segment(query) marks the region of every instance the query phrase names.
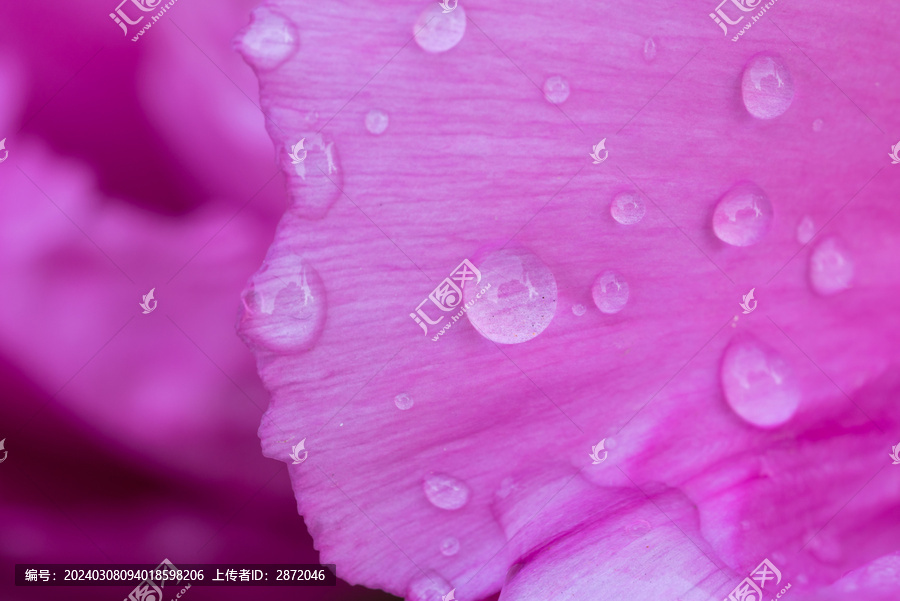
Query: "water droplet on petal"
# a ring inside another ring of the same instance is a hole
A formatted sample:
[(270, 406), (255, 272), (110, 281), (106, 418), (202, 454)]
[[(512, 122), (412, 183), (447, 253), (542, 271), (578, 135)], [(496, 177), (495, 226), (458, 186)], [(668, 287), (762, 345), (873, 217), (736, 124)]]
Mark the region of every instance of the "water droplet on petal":
[(798, 224), (796, 233), (798, 242), (805, 244), (809, 242), (814, 236), (816, 231), (814, 222), (810, 216), (804, 216)]
[(387, 129), (389, 122), (389, 118), (387, 114), (380, 110), (375, 109), (368, 112), (365, 118), (365, 125), (367, 130), (374, 135), (380, 135)]
[(754, 57), (747, 65), (743, 73), (742, 82), (742, 94), (744, 104), (750, 114), (759, 119), (770, 119), (781, 115), (788, 109), (792, 102), (794, 95), (794, 85), (790, 72), (779, 56), (764, 54)]
[(435, 474), (425, 477), (423, 484), (423, 490), (428, 500), (435, 506), (441, 509), (448, 510), (455, 510), (461, 508), (467, 504), (470, 495), (470, 491), (467, 485), (461, 481), (448, 475), (442, 474)]
[(448, 593), (452, 588), (450, 584), (440, 576), (434, 573), (428, 573), (412, 581), (406, 590), (405, 601), (442, 601), (442, 597)]
[(445, 556), (452, 556), (458, 553), (460, 546), (459, 540), (454, 537), (447, 537), (441, 542), (440, 549), (441, 553)]
[(577, 316), (583, 316), (586, 312), (586, 308), (581, 304), (577, 304), (572, 307), (572, 309), (573, 313)]
[(408, 410), (413, 406), (414, 402), (412, 398), (409, 394), (405, 393), (401, 393), (395, 397), (394, 402), (398, 409), (403, 410)]
[(242, 296), (243, 308), (239, 325), (239, 332), (251, 346), (258, 345), (273, 351), (288, 353), (308, 350), (319, 336), (324, 322), (326, 309), (324, 287), (318, 273), (298, 256), (290, 254), (275, 257), (271, 251), (263, 266), (251, 279)]
[(837, 238), (831, 237), (823, 240), (817, 244), (810, 255), (809, 264), (809, 276), (811, 285), (816, 292), (825, 296), (836, 294), (851, 287), (854, 274), (854, 264), (844, 246)]
[[(343, 174), (334, 142), (326, 138), (322, 134), (312, 132), (298, 135), (296, 140), (286, 142), (284, 159), (288, 177), (289, 194), (295, 201), (292, 211), (302, 217), (318, 219), (324, 217), (330, 207), (340, 197), (343, 184)], [(292, 148), (303, 139), (303, 149), (298, 151), (297, 157), (304, 159), (296, 164), (290, 155)]]
[(713, 228), (716, 235), (721, 241), (734, 246), (750, 246), (760, 241), (768, 231), (771, 225), (773, 214), (772, 206), (765, 193), (757, 186), (749, 182), (744, 182), (735, 186), (722, 197), (715, 208), (713, 218)]
[(443, 13), (441, 6), (438, 2), (429, 2), (428, 7), (423, 10), (413, 27), (413, 32), (417, 43), (425, 52), (436, 53), (445, 52), (458, 44), (464, 36), (466, 28), (466, 18), (464, 8), (460, 5), (448, 13)]
[(831, 535), (825, 532), (819, 532), (813, 536), (813, 533), (808, 533), (806, 538), (813, 537), (809, 541), (807, 547), (811, 554), (824, 563), (830, 563), (835, 564), (841, 562), (844, 555), (840, 543)]
[(627, 525), (625, 529), (627, 534), (633, 538), (640, 538), (646, 535), (652, 530), (652, 526), (649, 521), (642, 519), (638, 519)]
[(786, 423), (798, 409), (800, 402), (799, 388), (792, 373), (784, 359), (775, 351), (754, 338), (747, 337), (733, 341), (724, 352), (720, 372), (720, 377), (726, 400), (734, 412), (746, 422), (762, 428), (775, 427)]
[(657, 52), (657, 47), (655, 39), (652, 37), (646, 40), (644, 44), (643, 51), (643, 56), (646, 61), (650, 62), (654, 60), (656, 56)]
[(822, 130), (823, 126), (824, 123), (822, 119), (817, 119), (813, 121), (812, 127), (813, 131), (818, 132)]
[[(491, 251), (475, 262), (482, 275), (481, 283), (472, 282), (464, 288), (463, 294), (469, 320), (479, 333), (490, 340), (504, 344), (522, 343), (532, 339), (545, 330), (555, 315), (557, 303), (557, 282), (550, 270), (536, 255), (524, 248), (516, 247)], [(477, 295), (487, 287), (478, 299)]]
[(551, 76), (545, 82), (543, 88), (545, 99), (552, 104), (561, 104), (566, 101), (570, 94), (570, 86), (566, 80), (559, 76)]
[(623, 309), (627, 303), (629, 296), (629, 287), (627, 281), (621, 276), (612, 271), (605, 271), (598, 276), (595, 281), (592, 288), (592, 295), (595, 303), (599, 310), (606, 314), (613, 314), (617, 313)]
[(623, 225), (632, 225), (641, 221), (646, 212), (646, 207), (638, 194), (629, 191), (619, 193), (615, 196), (610, 206), (610, 211), (613, 218), (619, 223)]
[(251, 12), (252, 18), (251, 23), (236, 40), (236, 48), (253, 67), (260, 70), (271, 70), (281, 65), (297, 52), (299, 45), (299, 37), (295, 25), (285, 17), (266, 8), (260, 7)]

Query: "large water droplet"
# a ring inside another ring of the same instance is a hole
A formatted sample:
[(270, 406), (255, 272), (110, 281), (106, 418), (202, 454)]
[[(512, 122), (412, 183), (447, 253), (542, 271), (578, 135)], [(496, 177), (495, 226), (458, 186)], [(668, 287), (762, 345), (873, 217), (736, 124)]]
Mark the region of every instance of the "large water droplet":
[[(464, 36), (466, 28), (466, 18), (464, 8), (458, 5), (450, 12), (444, 13), (439, 3), (430, 1), (428, 7), (423, 10), (413, 27), (413, 32), (417, 43), (425, 52), (436, 53), (445, 52), (458, 44)], [(456, 4), (456, 0), (449, 0), (448, 5)]]
[(838, 293), (851, 287), (854, 274), (854, 264), (848, 252), (837, 238), (831, 237), (823, 240), (817, 244), (810, 255), (809, 264), (809, 276), (811, 285), (816, 292), (826, 296)]
[(764, 119), (770, 119), (781, 115), (789, 108), (794, 96), (794, 85), (790, 72), (781, 59), (774, 55), (764, 54), (754, 57), (747, 65), (743, 73), (742, 82), (742, 94), (744, 104), (750, 114), (757, 118)]
[(411, 409), (414, 403), (413, 398), (409, 394), (405, 393), (401, 393), (395, 397), (394, 402), (398, 409), (402, 410), (406, 410)]
[(733, 341), (724, 352), (720, 372), (720, 376), (726, 400), (735, 413), (749, 423), (762, 428), (779, 426), (788, 421), (798, 409), (800, 402), (799, 388), (785, 360), (775, 351), (754, 338), (747, 337)]
[(610, 211), (613, 218), (619, 223), (625, 225), (632, 225), (640, 222), (646, 212), (646, 208), (643, 202), (637, 193), (630, 191), (621, 192), (615, 196), (610, 206)]
[[(319, 219), (323, 217), (334, 202), (340, 197), (343, 184), (343, 174), (334, 142), (325, 138), (322, 134), (311, 132), (300, 135), (296, 141), (291, 140), (285, 146), (284, 162), (287, 171), (290, 196), (296, 201), (291, 210), (300, 216)], [(296, 144), (303, 140), (303, 148), (293, 151)], [(296, 163), (291, 154), (302, 160)]]
[(505, 344), (521, 343), (532, 339), (546, 329), (555, 314), (557, 303), (557, 287), (555, 278), (548, 268), (536, 255), (521, 247), (492, 250), (476, 261), (476, 266), (483, 275), (480, 283), (471, 283), (464, 288), (463, 295), (469, 320), (480, 334), (492, 341)]
[(583, 316), (586, 312), (586, 308), (581, 304), (577, 304), (572, 307), (573, 314), (577, 316)]
[(455, 510), (463, 507), (468, 501), (470, 495), (470, 491), (467, 485), (461, 481), (455, 478), (445, 474), (435, 474), (425, 477), (423, 484), (423, 490), (428, 500), (435, 506), (441, 509), (448, 510)]
[(365, 125), (367, 130), (374, 135), (380, 135), (387, 129), (389, 122), (389, 117), (385, 112), (376, 109), (368, 112), (365, 118)]
[(459, 540), (454, 537), (447, 537), (442, 541), (440, 545), (440, 549), (441, 553), (445, 556), (452, 556), (458, 553), (460, 546)]
[(644, 519), (638, 519), (627, 525), (625, 529), (628, 535), (633, 538), (640, 538), (647, 534), (652, 530), (652, 526), (650, 522)]
[(654, 60), (656, 56), (657, 52), (657, 45), (655, 39), (652, 37), (646, 40), (644, 44), (643, 51), (643, 56), (645, 60), (649, 62)]
[(717, 237), (725, 243), (735, 246), (750, 246), (760, 241), (768, 231), (771, 225), (773, 214), (772, 206), (764, 192), (755, 184), (748, 182), (743, 182), (735, 186), (722, 197), (716, 206), (713, 216), (713, 228)]
[(260, 70), (271, 70), (281, 65), (297, 52), (299, 45), (299, 37), (295, 25), (285, 17), (264, 7), (259, 7), (252, 12), (251, 23), (236, 40), (237, 49), (251, 65)]
[(592, 295), (595, 303), (599, 310), (606, 314), (613, 314), (617, 313), (623, 309), (627, 303), (629, 296), (629, 287), (627, 281), (621, 276), (612, 271), (605, 271), (596, 278), (592, 288)]
[(271, 251), (262, 268), (253, 277), (242, 295), (243, 307), (239, 328), (242, 335), (249, 344), (258, 345), (274, 351), (287, 353), (307, 350), (314, 343), (321, 331), (326, 316), (324, 287), (318, 273), (297, 255), (289, 254), (274, 257)]
[(814, 237), (816, 229), (815, 230), (815, 225), (811, 217), (807, 215), (802, 218), (797, 227), (796, 233), (798, 242), (802, 244), (806, 244)]
[(405, 597), (405, 601), (442, 601), (442, 598), (449, 593), (452, 588), (450, 584), (440, 576), (430, 571), (429, 573), (417, 578), (411, 582), (407, 589)]
[(553, 104), (561, 104), (566, 101), (570, 94), (570, 86), (566, 80), (559, 76), (552, 76), (547, 79), (544, 84), (543, 89), (544, 94), (547, 101)]

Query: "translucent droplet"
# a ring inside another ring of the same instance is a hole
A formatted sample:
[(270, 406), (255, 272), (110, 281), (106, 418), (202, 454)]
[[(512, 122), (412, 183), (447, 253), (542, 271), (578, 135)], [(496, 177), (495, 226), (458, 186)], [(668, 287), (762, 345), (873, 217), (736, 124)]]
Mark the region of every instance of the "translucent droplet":
[[(298, 216), (318, 219), (323, 217), (335, 201), (340, 197), (343, 184), (343, 174), (334, 141), (326, 139), (321, 133), (309, 132), (298, 136), (297, 140), (290, 140), (285, 145), (284, 163), (288, 175), (289, 195), (296, 201), (291, 210)], [(302, 148), (293, 149), (303, 140)]]
[(797, 411), (801, 399), (798, 386), (792, 373), (784, 359), (775, 351), (754, 338), (747, 337), (733, 341), (725, 351), (720, 370), (721, 383), (728, 404), (737, 415), (747, 422), (762, 428), (775, 427), (786, 423)]
[(375, 109), (368, 112), (365, 118), (365, 125), (367, 130), (374, 135), (380, 135), (387, 129), (389, 122), (389, 118), (387, 114), (380, 110)]
[(457, 554), (460, 548), (460, 544), (458, 540), (454, 537), (447, 537), (441, 542), (440, 546), (440, 550), (443, 555), (448, 557)]
[(407, 410), (413, 407), (414, 402), (412, 398), (409, 394), (405, 393), (401, 393), (395, 397), (394, 402), (398, 409), (403, 410)]
[(545, 99), (552, 104), (561, 104), (566, 101), (570, 94), (570, 86), (566, 80), (559, 76), (551, 76), (545, 82), (543, 88)]
[(755, 244), (761, 240), (770, 228), (773, 216), (772, 206), (764, 192), (757, 186), (749, 182), (745, 182), (737, 185), (727, 192), (719, 201), (714, 211), (713, 220), (713, 229), (717, 237), (725, 243), (735, 246), (749, 246)]
[(646, 40), (644, 44), (643, 51), (643, 56), (646, 61), (650, 62), (654, 60), (656, 56), (657, 52), (657, 47), (655, 39), (652, 37)]
[[(458, 5), (449, 12), (443, 12), (440, 3), (430, 1), (428, 6), (423, 10), (413, 27), (413, 32), (417, 43), (425, 52), (436, 53), (445, 52), (458, 44), (464, 36), (466, 28), (466, 19), (465, 12), (462, 6)], [(449, 0), (448, 5), (456, 4), (456, 0)]]
[(572, 309), (573, 313), (577, 316), (583, 316), (586, 312), (586, 308), (581, 304), (577, 304), (572, 307)]
[(854, 274), (854, 264), (848, 252), (837, 238), (831, 237), (823, 240), (817, 244), (810, 255), (809, 264), (809, 276), (811, 285), (816, 292), (825, 296), (836, 294), (851, 287)]
[(627, 303), (629, 296), (629, 287), (627, 281), (621, 276), (612, 271), (605, 271), (598, 276), (593, 284), (592, 291), (593, 300), (600, 311), (606, 314), (613, 314), (617, 313), (623, 309)]
[(532, 339), (545, 330), (555, 315), (557, 303), (557, 287), (555, 278), (548, 268), (536, 255), (521, 247), (511, 247), (489, 252), (475, 262), (482, 276), (481, 282), (471, 282), (463, 289), (464, 309), (471, 323), (480, 334), (492, 341), (504, 344), (522, 343)]
[(742, 93), (744, 105), (750, 114), (759, 119), (770, 119), (781, 115), (789, 108), (794, 96), (794, 84), (789, 70), (778, 56), (766, 54), (755, 56), (747, 65), (743, 73), (742, 82)]
[(646, 535), (652, 530), (652, 526), (649, 521), (642, 519), (638, 519), (627, 525), (625, 529), (627, 534), (633, 538), (640, 538)]
[(814, 236), (816, 231), (814, 222), (810, 216), (804, 216), (798, 224), (796, 232), (798, 242), (805, 244), (809, 242)]
[(813, 536), (812, 533), (808, 533), (807, 537), (812, 536), (807, 545), (807, 549), (818, 559), (823, 562), (835, 564), (841, 562), (844, 556), (842, 548), (839, 542), (831, 535), (822, 530)]
[(295, 25), (285, 17), (264, 7), (258, 7), (251, 14), (251, 23), (236, 40), (237, 49), (254, 68), (261, 70), (269, 70), (277, 68), (297, 52), (299, 45), (299, 37)]
[(448, 510), (455, 510), (461, 508), (467, 504), (470, 495), (470, 491), (467, 485), (461, 481), (448, 475), (442, 474), (435, 474), (425, 477), (423, 484), (423, 490), (428, 500), (435, 506), (441, 509)]
[(431, 572), (412, 581), (406, 590), (405, 601), (442, 601), (442, 598), (449, 593), (452, 588), (450, 584), (440, 576)]
[(822, 119), (817, 119), (813, 121), (812, 127), (813, 131), (818, 132), (822, 130), (824, 123)]
[(288, 353), (306, 350), (312, 346), (321, 332), (325, 317), (325, 297), (323, 284), (317, 272), (297, 255), (272, 256), (271, 250), (263, 266), (252, 278), (242, 296), (243, 308), (239, 326), (240, 333), (249, 344), (261, 346), (273, 351)]
[(637, 193), (627, 191), (619, 193), (615, 196), (610, 206), (610, 211), (613, 218), (619, 223), (623, 225), (632, 225), (641, 221), (646, 212), (646, 208), (643, 202)]

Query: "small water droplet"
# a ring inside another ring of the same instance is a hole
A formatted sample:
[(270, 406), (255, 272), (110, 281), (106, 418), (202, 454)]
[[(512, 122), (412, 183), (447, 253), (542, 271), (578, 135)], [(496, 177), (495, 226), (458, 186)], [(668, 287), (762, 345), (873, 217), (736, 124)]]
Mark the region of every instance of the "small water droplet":
[(572, 307), (572, 309), (573, 313), (577, 316), (583, 316), (586, 312), (586, 308), (581, 304), (577, 304)]
[(427, 8), (423, 10), (413, 27), (413, 32), (417, 43), (425, 52), (436, 53), (444, 52), (453, 48), (462, 40), (466, 29), (466, 18), (464, 8), (460, 5), (448, 13), (443, 13), (441, 6), (438, 2), (430, 2)]
[(806, 244), (812, 239), (816, 232), (815, 225), (811, 217), (807, 215), (802, 218), (797, 227), (796, 234), (798, 242), (802, 244)]
[(829, 296), (851, 288), (855, 270), (853, 261), (841, 242), (837, 238), (831, 237), (823, 240), (817, 244), (810, 255), (809, 262), (809, 274), (810, 282), (814, 290), (821, 295)]
[(767, 428), (779, 426), (787, 422), (796, 413), (801, 400), (798, 386), (785, 360), (775, 351), (754, 338), (747, 337), (733, 341), (724, 352), (720, 373), (720, 377), (726, 400), (734, 412), (745, 421), (758, 427)]
[(625, 529), (626, 533), (633, 538), (640, 538), (646, 535), (652, 530), (652, 526), (649, 521), (642, 519), (638, 519), (627, 525)]
[(566, 101), (570, 94), (570, 87), (567, 81), (560, 76), (551, 76), (545, 82), (543, 88), (545, 99), (552, 104), (561, 104)]
[(606, 314), (613, 314), (617, 313), (623, 309), (627, 303), (629, 296), (629, 287), (627, 281), (621, 276), (612, 271), (605, 271), (598, 276), (593, 284), (592, 291), (593, 300), (600, 311)]
[(646, 40), (644, 44), (643, 51), (643, 56), (646, 61), (650, 62), (654, 60), (656, 56), (657, 52), (657, 45), (655, 39), (652, 37)]
[(242, 296), (243, 308), (239, 326), (240, 333), (250, 345), (256, 344), (277, 352), (296, 352), (306, 350), (314, 343), (321, 331), (325, 316), (325, 298), (323, 284), (317, 272), (297, 255), (289, 254), (275, 256), (271, 250), (263, 266), (251, 279)]
[[(523, 247), (508, 247), (486, 253), (474, 262), (482, 274), (481, 283), (468, 285), (462, 290), (469, 320), (479, 333), (490, 340), (504, 344), (522, 343), (532, 339), (545, 330), (555, 315), (557, 303), (557, 282), (550, 270), (536, 255)], [(489, 286), (479, 299), (475, 296)]]
[(251, 23), (237, 39), (237, 49), (252, 66), (260, 70), (269, 70), (277, 68), (297, 52), (299, 45), (299, 37), (295, 25), (285, 17), (264, 7), (258, 7), (251, 14)]
[(755, 57), (747, 64), (743, 73), (742, 82), (742, 93), (744, 105), (750, 114), (759, 119), (771, 119), (781, 115), (788, 109), (792, 102), (794, 95), (794, 86), (791, 74), (781, 58), (775, 55), (763, 54)]
[(452, 588), (450, 584), (440, 576), (432, 572), (413, 580), (408, 587), (405, 596), (405, 601), (442, 601), (443, 596), (447, 594)]
[(812, 127), (813, 131), (818, 132), (822, 130), (824, 123), (822, 119), (817, 119), (813, 121)]
[(812, 533), (808, 533), (807, 538), (812, 537), (807, 546), (811, 554), (824, 563), (829, 563), (833, 564), (840, 563), (843, 558), (843, 551), (839, 542), (831, 535), (824, 532), (820, 532), (814, 536)]
[(646, 207), (638, 194), (630, 191), (621, 192), (615, 196), (610, 206), (610, 211), (613, 218), (619, 223), (623, 225), (632, 225), (641, 221), (646, 212)]
[[(343, 183), (343, 174), (334, 141), (328, 139), (319, 133), (310, 132), (298, 135), (297, 140), (288, 140), (285, 145), (284, 162), (288, 177), (289, 195), (296, 201), (291, 211), (302, 217), (321, 219), (340, 196)], [(303, 139), (303, 149), (298, 156), (302, 157), (302, 151), (307, 152), (302, 162), (294, 163), (290, 153), (295, 144), (299, 142)]]
[(442, 474), (435, 474), (425, 477), (423, 484), (423, 490), (428, 500), (435, 506), (441, 509), (448, 510), (455, 510), (461, 508), (467, 504), (470, 495), (470, 491), (467, 485), (461, 481), (448, 475)]
[(748, 182), (744, 182), (735, 186), (722, 197), (715, 208), (713, 218), (713, 228), (716, 235), (720, 240), (730, 245), (743, 247), (755, 244), (761, 240), (770, 228), (773, 216), (772, 206), (765, 193), (755, 184)]
[(365, 121), (366, 130), (375, 135), (380, 135), (387, 129), (389, 122), (389, 118), (387, 114), (381, 110), (373, 109), (366, 114)]
[(402, 410), (406, 410), (411, 409), (414, 403), (413, 398), (409, 394), (405, 393), (401, 393), (395, 397), (394, 402), (398, 409)]
[(445, 556), (449, 557), (457, 554), (460, 548), (459, 540), (454, 537), (446, 537), (441, 543), (440, 548), (440, 552)]

